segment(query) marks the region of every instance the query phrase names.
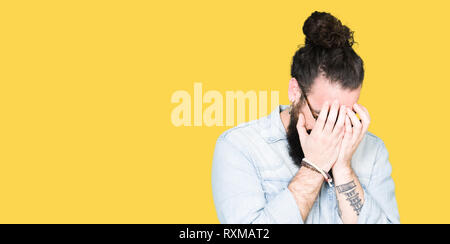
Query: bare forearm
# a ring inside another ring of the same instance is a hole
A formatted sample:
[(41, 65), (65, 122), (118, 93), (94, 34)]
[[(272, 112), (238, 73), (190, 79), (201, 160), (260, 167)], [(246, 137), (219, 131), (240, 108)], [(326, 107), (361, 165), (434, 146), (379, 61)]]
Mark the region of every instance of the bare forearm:
[(288, 189), (292, 192), (300, 211), (303, 221), (305, 221), (317, 197), (321, 187), (324, 181), (323, 176), (318, 173), (311, 170), (302, 166), (290, 183)]
[(357, 177), (351, 168), (347, 168), (345, 169), (333, 170), (333, 175), (335, 180), (336, 188), (336, 194), (338, 202), (339, 208), (339, 214), (344, 224), (354, 224), (358, 222), (358, 217), (364, 203), (364, 193), (360, 183)]

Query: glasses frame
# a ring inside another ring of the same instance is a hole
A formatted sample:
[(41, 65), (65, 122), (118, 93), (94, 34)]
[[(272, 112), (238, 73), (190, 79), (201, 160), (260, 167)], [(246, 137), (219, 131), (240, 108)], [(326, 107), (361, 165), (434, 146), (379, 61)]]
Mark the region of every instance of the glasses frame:
[(306, 101), (308, 108), (309, 109), (311, 114), (315, 120), (317, 120), (319, 116), (320, 115), (315, 116), (312, 108), (309, 102), (308, 97), (307, 97), (305, 92), (302, 90), (303, 95)]

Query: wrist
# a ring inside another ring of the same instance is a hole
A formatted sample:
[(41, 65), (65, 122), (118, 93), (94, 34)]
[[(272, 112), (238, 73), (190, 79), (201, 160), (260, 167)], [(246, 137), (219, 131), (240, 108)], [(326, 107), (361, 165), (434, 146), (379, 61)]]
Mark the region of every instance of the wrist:
[(320, 161), (314, 158), (304, 157), (308, 160), (314, 163), (315, 164), (321, 169), (326, 172), (329, 172), (331, 169), (332, 167), (333, 166), (328, 163), (324, 163), (323, 161), (324, 160)]
[(304, 158), (301, 163), (301, 166), (310, 169), (323, 176), (324, 180), (330, 185), (331, 188), (333, 179), (332, 178), (328, 172), (330, 170), (324, 171), (324, 169), (310, 161), (306, 158)]
[(351, 175), (353, 171), (350, 165), (350, 163), (346, 163), (343, 165), (342, 165), (336, 163), (333, 167), (332, 169), (333, 175)]

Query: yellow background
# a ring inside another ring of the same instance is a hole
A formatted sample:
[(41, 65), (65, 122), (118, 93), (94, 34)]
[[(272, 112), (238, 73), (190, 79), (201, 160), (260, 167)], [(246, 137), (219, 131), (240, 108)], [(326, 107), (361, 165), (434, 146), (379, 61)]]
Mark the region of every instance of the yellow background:
[(449, 179), (449, 96), (448, 61), (450, 56), (449, 1), (159, 1), (27, 1), (1, 1), (0, 6), (0, 223), (218, 223), (211, 193), (211, 162), (216, 138), (228, 127), (174, 127), (170, 120), (170, 113), (176, 105), (169, 101), (175, 90), (187, 90), (193, 97), (193, 82), (202, 82), (204, 91), (261, 91), (280, 90), (280, 103), (287, 104), (287, 91), (292, 54), (305, 41), (301, 28), (305, 19), (315, 10), (331, 12), (355, 32), (355, 49), (365, 62), (366, 74), (360, 102), (368, 108), (372, 118), (370, 131), (383, 139), (389, 151), (402, 223), (448, 223), (450, 218)]

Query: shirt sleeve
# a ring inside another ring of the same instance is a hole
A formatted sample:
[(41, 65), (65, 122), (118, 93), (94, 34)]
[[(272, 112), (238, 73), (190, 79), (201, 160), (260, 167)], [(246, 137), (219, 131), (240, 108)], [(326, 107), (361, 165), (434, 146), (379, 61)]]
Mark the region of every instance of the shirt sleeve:
[(212, 186), (214, 202), (219, 220), (222, 224), (253, 223), (303, 223), (300, 212), (292, 193), (286, 188), (269, 201), (266, 201), (259, 176), (256, 168), (250, 159), (234, 145), (229, 142), (226, 138), (220, 137), (216, 143), (213, 159), (212, 174)]
[(377, 224), (389, 224), (387, 223), (400, 224), (400, 219), (395, 194), (395, 189), (394, 182), (391, 176), (392, 168), (389, 159), (389, 155), (387, 150), (383, 141), (379, 140), (377, 156), (370, 180), (368, 186), (362, 185), (364, 196), (364, 203), (358, 219), (358, 223)]

